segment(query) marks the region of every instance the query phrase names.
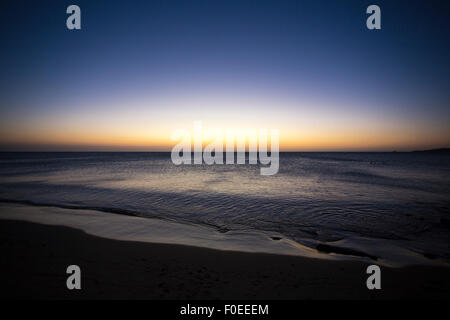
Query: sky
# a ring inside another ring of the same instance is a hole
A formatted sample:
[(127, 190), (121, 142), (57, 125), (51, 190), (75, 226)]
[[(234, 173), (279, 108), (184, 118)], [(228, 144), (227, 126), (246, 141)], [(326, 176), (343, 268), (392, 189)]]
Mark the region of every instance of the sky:
[[(444, 1), (311, 1), (222, 0), (108, 1), (19, 1), (2, 1), (0, 12), (0, 150), (5, 151), (168, 151), (177, 143), (171, 140), (171, 133), (177, 129), (193, 130), (193, 121), (201, 121), (206, 129), (279, 129), (281, 151), (398, 151), (450, 147), (450, 25), (450, 5)], [(68, 30), (66, 9), (71, 3), (81, 7), (81, 30)], [(381, 8), (381, 30), (368, 30), (366, 8), (375, 3)]]

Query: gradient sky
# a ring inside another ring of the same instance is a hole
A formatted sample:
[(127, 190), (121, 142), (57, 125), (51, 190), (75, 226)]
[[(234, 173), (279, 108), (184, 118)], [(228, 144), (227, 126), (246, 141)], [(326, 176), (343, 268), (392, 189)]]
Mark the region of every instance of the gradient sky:
[[(447, 1), (263, 1), (236, 0), (132, 1), (12, 1), (0, 4), (0, 150), (168, 150), (176, 143), (169, 140), (176, 128), (192, 129), (194, 120), (201, 120), (205, 128), (279, 128), (281, 150), (410, 150), (450, 146), (450, 26), (450, 9)], [(72, 31), (66, 29), (66, 7), (71, 4), (79, 4), (82, 14), (82, 30)], [(372, 31), (366, 29), (366, 7), (371, 4), (379, 4), (382, 16), (382, 30)]]

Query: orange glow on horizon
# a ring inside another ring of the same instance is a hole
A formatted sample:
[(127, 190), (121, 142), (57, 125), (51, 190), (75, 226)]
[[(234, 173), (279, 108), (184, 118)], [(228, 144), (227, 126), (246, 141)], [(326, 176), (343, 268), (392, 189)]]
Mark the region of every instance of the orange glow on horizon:
[[(356, 132), (334, 131), (320, 132), (286, 131), (280, 130), (280, 151), (334, 151), (383, 150), (387, 151), (400, 150), (411, 150), (450, 146), (450, 141), (445, 137), (439, 137), (427, 135), (395, 134), (388, 132)], [(90, 150), (110, 150), (125, 151), (129, 150), (144, 151), (169, 151), (179, 142), (171, 140), (171, 131), (150, 132), (146, 133), (129, 131), (125, 132), (82, 132), (74, 131), (61, 134), (50, 130), (39, 134), (32, 131), (23, 131), (18, 135), (2, 134), (0, 144), (13, 148), (14, 145), (27, 146), (36, 149), (43, 145), (47, 149), (68, 149), (72, 147), (77, 150), (83, 149)], [(203, 139), (203, 147), (210, 143), (211, 139)]]
[(437, 148), (450, 146), (450, 131), (445, 118), (441, 119), (442, 125), (437, 126), (434, 122), (423, 119), (419, 122), (412, 118), (398, 117), (394, 114), (378, 113), (375, 108), (371, 111), (358, 113), (339, 105), (328, 106), (325, 102), (308, 103), (295, 98), (265, 97), (249, 98), (216, 96), (199, 98), (188, 96), (149, 99), (139, 98), (134, 101), (106, 101), (90, 108), (72, 106), (71, 112), (32, 114), (10, 119), (6, 118), (1, 119), (0, 134), (0, 146), (8, 151), (18, 146), (37, 150), (41, 147), (46, 150), (103, 150), (170, 151), (177, 142), (171, 140), (172, 133), (177, 129), (184, 129), (193, 133), (193, 122), (202, 119), (204, 131), (213, 130), (240, 129), (244, 131), (251, 129), (278, 129), (280, 136), (280, 151), (402, 151)]

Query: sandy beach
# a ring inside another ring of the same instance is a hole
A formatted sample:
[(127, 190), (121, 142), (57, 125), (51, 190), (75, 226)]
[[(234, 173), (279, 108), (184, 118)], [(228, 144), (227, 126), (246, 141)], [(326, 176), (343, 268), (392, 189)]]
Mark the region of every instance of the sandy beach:
[[(362, 299), (433, 298), (448, 299), (450, 295), (450, 269), (445, 267), (415, 266), (400, 268), (382, 267), (382, 290), (368, 291), (365, 283), (367, 263), (355, 261), (335, 261), (283, 255), (235, 252), (169, 244), (159, 244), (112, 240), (88, 235), (82, 231), (66, 227), (44, 225), (21, 221), (0, 220), (1, 271), (3, 276), (2, 287), (2, 298), (63, 299), (348, 299)], [(66, 267), (72, 264), (78, 264), (82, 271), (82, 289), (69, 291), (66, 287)]]
[[(244, 315), (227, 311), (227, 305), (260, 306), (267, 300), (271, 311), (243, 313), (285, 319), (305, 317), (301, 304), (311, 305), (313, 318), (320, 310), (337, 312), (320, 301), (312, 306), (311, 300), (407, 300), (402, 311), (423, 305), (409, 300), (450, 299), (450, 44), (450, 1), (340, 1), (324, 0), (106, 1), (8, 1), (1, 4), (0, 99), (0, 284), (1, 299), (108, 299), (144, 300), (145, 316), (177, 318)], [(371, 305), (361, 312), (338, 301), (346, 317), (372, 315), (378, 308)], [(199, 312), (214, 306), (223, 310)], [(135, 310), (127, 307), (127, 318)], [(280, 310), (292, 314), (281, 317)], [(58, 312), (59, 319), (68, 312)]]

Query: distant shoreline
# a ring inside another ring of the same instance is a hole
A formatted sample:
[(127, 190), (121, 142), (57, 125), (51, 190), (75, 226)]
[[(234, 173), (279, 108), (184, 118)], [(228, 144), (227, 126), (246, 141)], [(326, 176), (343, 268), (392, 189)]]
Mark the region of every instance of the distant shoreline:
[(438, 149), (421, 150), (411, 151), (414, 153), (441, 153), (450, 154), (450, 148), (436, 148)]

